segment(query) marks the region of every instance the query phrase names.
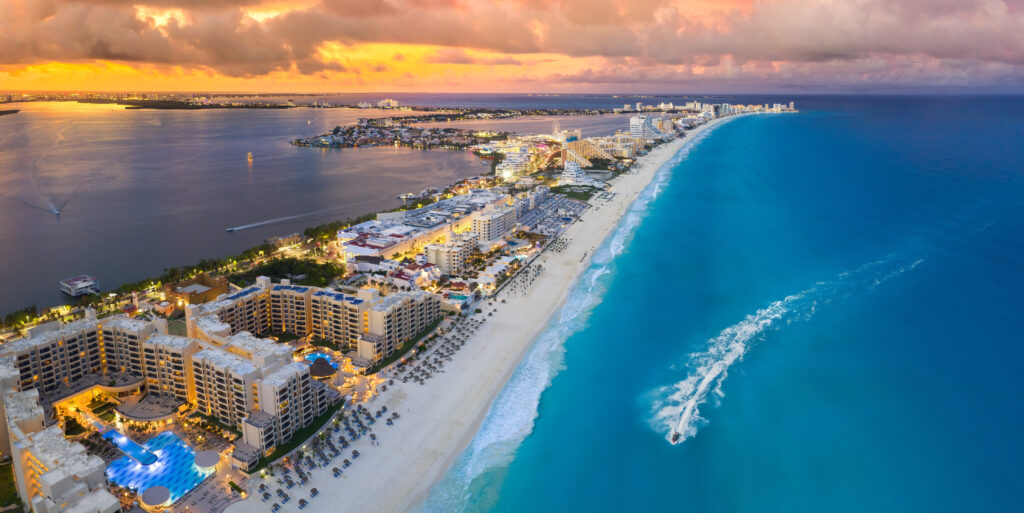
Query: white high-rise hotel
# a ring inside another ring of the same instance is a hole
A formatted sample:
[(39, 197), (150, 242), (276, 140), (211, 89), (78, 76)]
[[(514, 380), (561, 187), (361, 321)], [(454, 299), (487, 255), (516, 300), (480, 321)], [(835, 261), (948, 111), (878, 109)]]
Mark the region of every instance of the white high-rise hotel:
[(428, 245), (425, 249), (426, 256), (428, 263), (437, 265), (442, 273), (448, 275), (461, 273), (465, 269), (467, 260), (471, 255), (476, 243), (476, 236), (470, 232), (465, 232), (460, 234), (450, 233), (445, 243)]
[(516, 220), (516, 212), (514, 208), (508, 207), (492, 207), (486, 209), (473, 218), (472, 223), (471, 231), (476, 237), (479, 242), (491, 242), (497, 240), (515, 228)]

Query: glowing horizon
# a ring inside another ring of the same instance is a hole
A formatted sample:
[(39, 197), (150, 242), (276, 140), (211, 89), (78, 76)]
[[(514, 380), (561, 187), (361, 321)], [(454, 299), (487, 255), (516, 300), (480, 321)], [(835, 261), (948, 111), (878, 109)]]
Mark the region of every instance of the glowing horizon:
[(493, 0), (306, 0), (294, 3), (272, 0), (10, 0), (0, 15), (0, 91), (116, 91), (314, 94), (380, 92), (536, 92), (571, 93), (750, 91), (833, 91), (887, 88), (981, 88), (1017, 91), (1024, 82), (1024, 0), (966, 0), (955, 2), (860, 0), (731, 0), (723, 3), (707, 0)]

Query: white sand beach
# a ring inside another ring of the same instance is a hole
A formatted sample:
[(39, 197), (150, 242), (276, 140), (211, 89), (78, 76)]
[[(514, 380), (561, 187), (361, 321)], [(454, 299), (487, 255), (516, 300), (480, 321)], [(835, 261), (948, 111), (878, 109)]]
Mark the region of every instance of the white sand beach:
[[(445, 365), (442, 372), (436, 373), (423, 384), (397, 382), (366, 406), (372, 411), (384, 405), (401, 416), (394, 426), (374, 425), (379, 446), (372, 446), (367, 436), (355, 442), (344, 453), (356, 449), (363, 455), (337, 479), (328, 467), (314, 470), (311, 481), (292, 494), (307, 497), (309, 488), (316, 487), (321, 492), (306, 509), (316, 512), (338, 511), (398, 512), (413, 509), (425, 499), (432, 486), (442, 478), (447, 469), (473, 438), (490, 405), (505, 384), (531, 344), (546, 327), (552, 315), (561, 308), (578, 276), (589, 266), (590, 256), (618, 224), (621, 217), (654, 176), (657, 170), (688, 142), (721, 121), (717, 120), (689, 132), (686, 137), (660, 146), (639, 160), (631, 173), (622, 175), (613, 183), (611, 199), (593, 201), (598, 208), (591, 208), (561, 236), (570, 242), (563, 251), (545, 251), (532, 265), (540, 264), (544, 270), (524, 293), (503, 291), (495, 299), (494, 306), (483, 305), (484, 313), (472, 317), (485, 320), (468, 341)], [(253, 494), (249, 499), (229, 507), (227, 513), (268, 513), (271, 503), (261, 503)], [(256, 477), (248, 482), (254, 487), (262, 480)], [(291, 502), (282, 511), (298, 510)], [(486, 314), (497, 308), (491, 317)]]

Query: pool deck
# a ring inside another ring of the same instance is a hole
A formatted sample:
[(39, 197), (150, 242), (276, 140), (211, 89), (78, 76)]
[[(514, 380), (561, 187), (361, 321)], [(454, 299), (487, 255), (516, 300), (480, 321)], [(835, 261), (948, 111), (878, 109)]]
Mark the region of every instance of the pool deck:
[(228, 485), (228, 481), (233, 481), (241, 487), (247, 489), (248, 476), (234, 469), (229, 469), (217, 473), (206, 479), (195, 488), (184, 496), (168, 509), (168, 513), (220, 513), (230, 505), (244, 499), (239, 495), (234, 493)]

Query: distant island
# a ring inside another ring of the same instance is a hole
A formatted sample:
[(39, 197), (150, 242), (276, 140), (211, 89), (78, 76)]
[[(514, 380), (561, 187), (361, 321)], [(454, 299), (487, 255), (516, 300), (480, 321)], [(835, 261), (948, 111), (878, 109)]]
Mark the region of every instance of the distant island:
[(77, 103), (98, 104), (108, 104), (125, 105), (129, 109), (185, 110), (242, 108), (249, 109), (265, 108), (270, 109), (281, 109), (294, 108), (294, 105), (253, 103), (240, 105), (236, 104), (217, 103), (205, 104), (175, 100), (131, 100), (111, 99), (91, 98), (89, 99), (79, 99)]

